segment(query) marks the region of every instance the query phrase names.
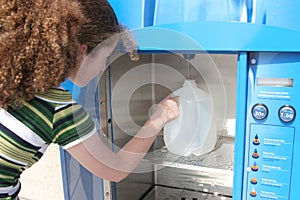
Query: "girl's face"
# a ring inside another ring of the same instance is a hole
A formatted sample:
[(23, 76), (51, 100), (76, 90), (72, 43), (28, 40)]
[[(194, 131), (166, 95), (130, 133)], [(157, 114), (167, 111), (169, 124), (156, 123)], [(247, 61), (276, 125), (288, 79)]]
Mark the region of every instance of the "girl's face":
[(79, 64), (77, 68), (72, 72), (71, 72), (69, 77), (76, 85), (81, 86), (85, 86), (91, 80), (95, 77), (102, 71), (106, 70), (106, 65), (107, 59), (112, 53), (116, 46), (118, 42), (118, 39), (113, 39), (115, 40), (110, 40), (108, 44), (103, 45), (99, 45), (88, 54), (87, 51), (87, 47), (84, 43), (81, 47), (77, 62)]
[(82, 46), (82, 54), (81, 58), (82, 58), (80, 63), (81, 67), (85, 67), (88, 66), (88, 68), (95, 67), (96, 67), (100, 70), (98, 71), (104, 71), (106, 67), (106, 63), (107, 59), (112, 53), (116, 46), (118, 42), (118, 39), (112, 39), (114, 40), (110, 40), (109, 43), (101, 45), (101, 44), (96, 47), (88, 54), (87, 53), (87, 47)]

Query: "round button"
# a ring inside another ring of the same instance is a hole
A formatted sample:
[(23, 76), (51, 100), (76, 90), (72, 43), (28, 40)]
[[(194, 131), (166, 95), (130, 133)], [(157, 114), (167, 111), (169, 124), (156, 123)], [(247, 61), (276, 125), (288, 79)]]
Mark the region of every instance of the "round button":
[(280, 108), (278, 113), (280, 120), (286, 123), (288, 123), (294, 120), (296, 115), (296, 111), (295, 110), (292, 106), (286, 105), (285, 105)]
[(263, 104), (257, 104), (253, 106), (252, 111), (252, 116), (257, 120), (262, 120), (266, 118), (268, 114), (268, 108)]

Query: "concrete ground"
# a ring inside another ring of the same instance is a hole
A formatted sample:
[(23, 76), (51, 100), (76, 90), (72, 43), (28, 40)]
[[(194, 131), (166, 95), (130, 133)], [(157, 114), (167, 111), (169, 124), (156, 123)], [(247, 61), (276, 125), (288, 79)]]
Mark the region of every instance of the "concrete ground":
[(62, 174), (61, 169), (59, 148), (58, 145), (51, 144), (48, 148), (43, 157), (35, 164), (30, 168), (23, 172), (21, 176), (21, 191), (18, 197), (22, 200), (64, 200), (63, 191)]

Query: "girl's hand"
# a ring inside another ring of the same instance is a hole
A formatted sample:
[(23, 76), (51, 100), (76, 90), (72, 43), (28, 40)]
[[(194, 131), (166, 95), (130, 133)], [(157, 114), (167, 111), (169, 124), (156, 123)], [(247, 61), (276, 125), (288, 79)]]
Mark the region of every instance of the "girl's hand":
[(171, 94), (169, 95), (159, 103), (162, 107), (164, 112), (165, 117), (166, 117), (165, 123), (167, 123), (177, 118), (179, 114), (178, 101), (178, 97), (171, 97)]
[(158, 119), (164, 123), (162, 124), (165, 124), (177, 118), (179, 114), (178, 101), (178, 97), (172, 97), (170, 93), (169, 95), (162, 100), (158, 105), (156, 105), (154, 113), (149, 117), (153, 120), (158, 120)]

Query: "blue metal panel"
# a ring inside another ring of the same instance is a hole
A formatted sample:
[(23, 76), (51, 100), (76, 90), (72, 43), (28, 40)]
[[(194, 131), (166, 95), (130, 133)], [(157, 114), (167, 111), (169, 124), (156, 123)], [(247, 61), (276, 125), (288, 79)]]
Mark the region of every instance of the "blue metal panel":
[[(245, 129), (237, 129), (238, 133), (243, 134), (244, 142), (243, 146), (237, 143), (235, 149), (244, 149), (244, 161), (241, 162), (244, 171), (242, 177), (235, 168), (235, 173), (236, 179), (239, 175), (243, 182), (242, 187), (240, 187), (240, 180), (235, 181), (235, 198), (245, 200), (268, 199), (289, 200), (300, 199), (300, 193), (298, 192), (299, 178), (300, 173), (295, 169), (299, 169), (300, 159), (299, 150), (300, 146), (299, 131), (296, 125), (300, 123), (300, 119), (296, 114), (300, 107), (299, 101), (300, 95), (298, 91), (300, 86), (300, 67), (300, 53), (258, 53), (249, 55), (248, 80), (247, 96), (246, 125)], [(293, 112), (281, 111), (282, 106), (289, 109), (294, 108)], [(245, 120), (237, 118), (237, 124), (244, 123)], [(282, 121), (289, 118), (293, 121), (288, 122)], [(235, 154), (241, 159), (240, 151)], [(244, 112), (243, 107), (242, 110), (237, 110), (237, 113)], [(242, 193), (242, 198), (239, 194)], [(241, 161), (237, 160), (236, 163)], [(235, 166), (240, 167), (236, 164)]]
[(61, 148), (60, 155), (61, 153), (62, 165), (63, 180), (64, 192), (64, 200), (89, 200), (93, 199), (102, 200), (104, 199), (103, 186), (103, 180), (91, 174), (88, 170), (83, 167), (68, 153)]
[(62, 148), (58, 149), (60, 150), (60, 159), (61, 163), (62, 177), (63, 189), (64, 195), (64, 199), (67, 200), (69, 199), (69, 190), (67, 189), (68, 181), (67, 172), (66, 157), (65, 152)]
[(62, 86), (65, 90), (69, 90), (72, 95), (72, 99), (73, 98), (77, 100), (79, 99), (79, 96), (81, 88), (75, 85), (70, 79), (66, 79), (62, 84), (61, 82), (61, 88)]
[(246, 125), (247, 91), (247, 87), (248, 77), (247, 75), (248, 71), (247, 67), (248, 63), (248, 55), (246, 52), (242, 52), (238, 58), (237, 81), (237, 90), (236, 95), (237, 93), (236, 100), (237, 104), (236, 105), (236, 119), (240, 119), (236, 123), (235, 145), (234, 164), (234, 179), (233, 196), (233, 200), (241, 200), (242, 192), (242, 188), (241, 188), (243, 180), (244, 164), (244, 147), (245, 145), (244, 132)]
[(154, 25), (157, 25), (173, 23), (179, 23), (195, 21), (240, 21), (243, 7), (244, 3), (244, 0), (183, 0), (156, 0), (155, 12), (154, 17)]
[(108, 0), (115, 12), (120, 23), (123, 24), (130, 29), (139, 28), (145, 27), (144, 26), (144, 22), (145, 0), (128, 0), (124, 1), (116, 0)]
[(153, 25), (153, 20), (155, 1), (151, 0), (128, 0), (124, 1), (116, 0), (108, 0), (115, 12), (120, 23), (124, 25), (128, 28), (131, 29), (140, 28)]
[(185, 23), (180, 23), (151, 27), (147, 27), (142, 29), (138, 29), (133, 32), (133, 35), (135, 35), (141, 50), (157, 50), (182, 51), (189, 50), (226, 52), (249, 51), (262, 52), (266, 51), (271, 52), (300, 52), (300, 31), (297, 31), (276, 27), (258, 24), (230, 22), (189, 22)]
[(299, 18), (300, 6), (300, 1), (298, 0), (267, 0), (269, 1), (263, 0), (256, 0), (256, 9), (254, 14), (256, 15), (254, 19), (255, 23), (265, 24), (274, 26), (283, 27), (289, 29), (300, 30), (300, 22)]
[(155, 5), (156, 1), (154, 0), (145, 0), (145, 4), (144, 17), (144, 24), (145, 28), (147, 26), (153, 26), (155, 7)]

